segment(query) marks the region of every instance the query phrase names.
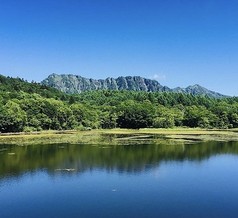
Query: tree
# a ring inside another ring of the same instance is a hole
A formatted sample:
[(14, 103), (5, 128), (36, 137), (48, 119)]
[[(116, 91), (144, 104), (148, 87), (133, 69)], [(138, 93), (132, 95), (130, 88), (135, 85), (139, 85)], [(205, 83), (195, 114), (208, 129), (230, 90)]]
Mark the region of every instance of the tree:
[(183, 123), (184, 125), (189, 127), (193, 127), (210, 128), (215, 126), (217, 122), (217, 118), (211, 111), (207, 110), (204, 106), (189, 106), (185, 108), (185, 111)]
[(156, 110), (155, 116), (153, 120), (153, 127), (158, 128), (171, 128), (175, 126), (175, 115), (173, 110), (171, 109), (169, 109), (161, 105), (157, 107)]
[(122, 103), (119, 108), (118, 122), (118, 126), (122, 128), (130, 128), (137, 129), (141, 128), (150, 127), (152, 126), (154, 108), (150, 101), (145, 101), (142, 103), (138, 103), (131, 100)]
[(26, 113), (22, 110), (18, 104), (10, 100), (4, 105), (0, 107), (0, 131), (3, 132), (18, 132), (23, 131), (23, 128), (25, 124), (26, 118)]

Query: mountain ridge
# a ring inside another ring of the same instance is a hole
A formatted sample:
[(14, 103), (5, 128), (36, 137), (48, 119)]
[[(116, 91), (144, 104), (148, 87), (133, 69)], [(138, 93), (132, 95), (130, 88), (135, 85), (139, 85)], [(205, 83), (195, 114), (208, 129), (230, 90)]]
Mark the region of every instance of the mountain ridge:
[(72, 93), (78, 94), (86, 91), (101, 90), (127, 90), (142, 91), (153, 92), (157, 91), (164, 92), (179, 92), (188, 94), (199, 95), (206, 95), (213, 98), (219, 98), (228, 97), (228, 96), (208, 89), (197, 84), (188, 86), (189, 87), (183, 88), (177, 87), (172, 89), (166, 86), (163, 86), (156, 80), (149, 79), (138, 76), (128, 76), (124, 77), (122, 76), (115, 78), (109, 77), (105, 79), (98, 79), (98, 80), (90, 78), (86, 78), (79, 75), (67, 74), (63, 74), (59, 75), (54, 73), (45, 78), (41, 83), (48, 86), (56, 88), (59, 90), (68, 94), (74, 94)]

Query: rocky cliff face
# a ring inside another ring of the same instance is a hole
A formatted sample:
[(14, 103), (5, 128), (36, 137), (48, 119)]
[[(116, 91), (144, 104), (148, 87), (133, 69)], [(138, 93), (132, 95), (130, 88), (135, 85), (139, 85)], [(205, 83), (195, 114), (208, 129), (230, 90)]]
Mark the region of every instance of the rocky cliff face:
[(198, 85), (190, 86), (186, 88), (182, 88), (178, 87), (174, 89), (171, 89), (166, 86), (162, 86), (158, 81), (144, 78), (137, 76), (131, 76), (114, 78), (100, 79), (98, 80), (85, 78), (78, 75), (66, 74), (60, 75), (52, 74), (42, 81), (42, 84), (59, 89), (59, 90), (69, 94), (95, 90), (125, 90), (144, 91), (151, 92), (158, 91), (165, 92), (163, 91), (170, 92), (176, 92), (189, 93), (195, 95), (201, 94), (202, 95), (207, 95), (211, 97), (217, 98), (228, 97), (216, 92), (211, 91), (205, 88)]
[(41, 83), (49, 86), (54, 87), (64, 92), (69, 93), (80, 93), (85, 91), (98, 90), (123, 90), (146, 91), (171, 91), (169, 88), (161, 85), (155, 80), (146, 79), (138, 76), (131, 77), (131, 76), (126, 77), (110, 78), (97, 80), (85, 78), (77, 75), (73, 75), (69, 74), (69, 75), (64, 74), (64, 75), (51, 74), (50, 76), (42, 81)]

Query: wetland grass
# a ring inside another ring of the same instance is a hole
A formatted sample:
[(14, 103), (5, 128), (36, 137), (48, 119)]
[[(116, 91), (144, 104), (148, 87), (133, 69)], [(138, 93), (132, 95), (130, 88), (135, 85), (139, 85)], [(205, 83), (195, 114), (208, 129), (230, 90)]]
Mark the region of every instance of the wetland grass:
[(47, 131), (28, 133), (6, 134), (0, 136), (0, 144), (16, 144), (20, 145), (41, 144), (67, 143), (74, 144), (99, 144), (103, 145), (114, 144), (129, 144), (133, 143), (137, 144), (148, 143), (157, 143), (168, 140), (176, 142), (182, 142), (187, 143), (195, 141), (238, 141), (238, 133), (237, 129), (225, 130), (213, 130), (195, 129), (179, 128), (177, 129), (141, 129), (137, 130), (127, 129), (94, 130), (90, 131)]

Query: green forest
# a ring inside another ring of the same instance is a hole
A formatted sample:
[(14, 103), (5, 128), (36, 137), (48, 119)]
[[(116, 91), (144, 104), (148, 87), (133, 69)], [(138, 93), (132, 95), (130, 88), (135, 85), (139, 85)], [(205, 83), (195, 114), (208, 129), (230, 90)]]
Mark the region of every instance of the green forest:
[(238, 128), (238, 97), (233, 97), (217, 99), (206, 96), (180, 93), (156, 92), (134, 91), (116, 91), (102, 90), (86, 92), (70, 95), (53, 88), (34, 82), (29, 83), (23, 79), (0, 76), (0, 132), (4, 133), (9, 132), (24, 132), (47, 130), (79, 130), (121, 128), (130, 128), (134, 129), (145, 128), (157, 128), (190, 127), (197, 127), (210, 129), (215, 128), (221, 129)]

